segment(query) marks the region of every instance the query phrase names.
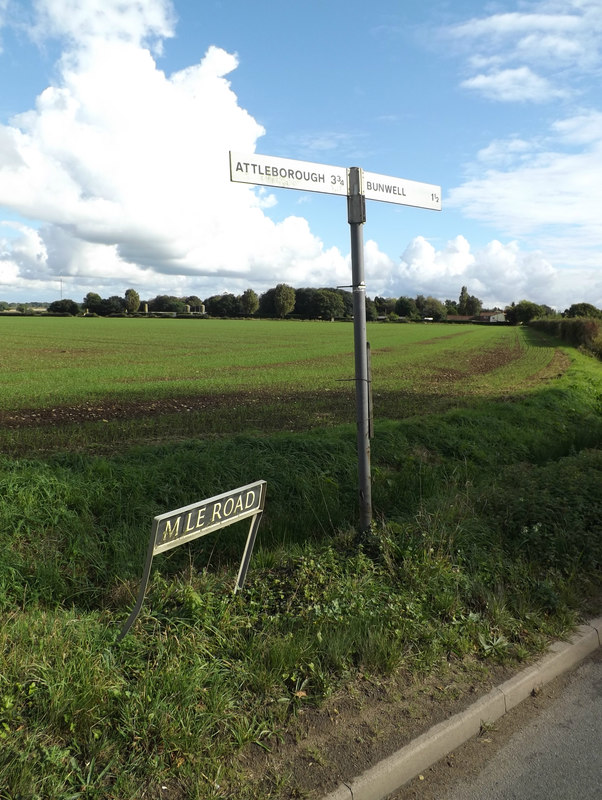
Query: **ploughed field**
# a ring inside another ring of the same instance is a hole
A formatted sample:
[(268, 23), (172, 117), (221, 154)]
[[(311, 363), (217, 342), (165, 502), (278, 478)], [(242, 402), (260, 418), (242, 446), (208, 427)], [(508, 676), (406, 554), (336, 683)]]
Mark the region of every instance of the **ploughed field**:
[[(355, 421), (353, 333), (351, 324), (310, 322), (124, 319), (0, 319), (0, 360), (4, 377), (0, 403), (0, 447), (5, 450), (108, 446), (186, 436), (256, 431), (301, 430)], [(467, 405), (483, 399), (507, 399), (522, 395), (563, 372), (570, 362), (555, 346), (522, 329), (490, 326), (374, 324), (367, 325), (372, 357), (372, 383), (375, 418), (400, 419)]]

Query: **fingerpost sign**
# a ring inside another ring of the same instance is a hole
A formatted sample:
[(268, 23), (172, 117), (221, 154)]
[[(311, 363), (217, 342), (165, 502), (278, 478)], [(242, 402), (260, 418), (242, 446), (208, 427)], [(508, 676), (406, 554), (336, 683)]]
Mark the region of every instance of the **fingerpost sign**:
[(230, 152), (230, 177), (232, 182), (287, 188), (346, 196), (351, 239), (352, 285), (353, 295), (356, 402), (357, 427), (360, 530), (368, 530), (372, 521), (370, 458), (370, 392), (366, 333), (364, 259), (362, 226), (366, 220), (365, 203), (366, 199), (441, 211), (441, 186), (367, 172), (358, 167), (345, 168), (256, 154), (246, 155)]

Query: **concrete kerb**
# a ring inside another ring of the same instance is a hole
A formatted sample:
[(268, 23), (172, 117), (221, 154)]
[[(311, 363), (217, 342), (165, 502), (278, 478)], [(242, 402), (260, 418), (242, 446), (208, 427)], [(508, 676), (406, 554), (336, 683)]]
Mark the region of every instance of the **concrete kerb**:
[(427, 732), (359, 776), (342, 784), (322, 800), (382, 800), (479, 732), (483, 725), (492, 723), (531, 694), (550, 681), (575, 667), (602, 644), (602, 616), (582, 626), (566, 641), (558, 641), (552, 644), (544, 657), (478, 700), (464, 711), (434, 726)]

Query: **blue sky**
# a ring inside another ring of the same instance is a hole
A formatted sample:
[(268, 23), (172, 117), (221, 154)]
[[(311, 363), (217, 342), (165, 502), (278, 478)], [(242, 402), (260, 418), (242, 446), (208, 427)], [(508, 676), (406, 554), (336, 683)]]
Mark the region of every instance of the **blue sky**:
[(472, 0), (303, 0), (131, 0), (0, 0), (0, 300), (53, 300), (62, 295), (80, 301), (89, 290), (107, 297), (135, 287), (141, 296), (239, 293), (250, 287), (260, 292), (283, 281), (297, 287), (350, 284), (349, 233), (344, 197), (230, 183), (227, 151), (264, 154), (364, 170), (442, 186), (443, 210), (439, 212), (369, 201), (364, 231), (367, 295), (457, 297), (463, 284), (492, 308), (525, 298), (561, 309), (583, 300), (602, 307), (602, 0), (501, 0), (489, 3)]

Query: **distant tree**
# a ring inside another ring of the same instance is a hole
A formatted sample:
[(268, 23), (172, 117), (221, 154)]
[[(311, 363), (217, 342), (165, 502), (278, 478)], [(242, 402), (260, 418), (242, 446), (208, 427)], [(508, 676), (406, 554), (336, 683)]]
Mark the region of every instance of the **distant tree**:
[(233, 317), (238, 316), (240, 309), (239, 299), (232, 293), (224, 293), (221, 300), (220, 306), (222, 310), (222, 316)]
[(427, 300), (424, 295), (416, 295), (415, 302), (418, 311), (423, 317), (425, 314), (425, 308)]
[(418, 319), (420, 316), (415, 300), (406, 296), (400, 296), (396, 302), (395, 307), (395, 312), (398, 316), (410, 319)]
[(444, 303), (448, 315), (457, 315), (459, 314), (457, 302), (452, 300), (446, 299)]
[(288, 314), (292, 312), (295, 306), (295, 301), (296, 293), (294, 288), (286, 284), (279, 284), (275, 287), (274, 294), (274, 309), (276, 316), (283, 318)]
[(212, 316), (224, 316), (220, 313), (221, 311), (220, 302), (222, 295), (211, 295), (213, 296), (206, 297), (203, 301), (205, 308), (206, 313)]
[(203, 301), (197, 296), (192, 295), (185, 298), (184, 300), (185, 304), (189, 305), (192, 311), (200, 311), (203, 305)]
[(97, 312), (103, 316), (108, 316), (112, 314), (123, 314), (126, 309), (126, 299), (115, 295), (108, 298), (102, 299), (99, 312)]
[(445, 319), (447, 314), (445, 306), (442, 302), (431, 296), (428, 296), (425, 300), (422, 311), (423, 316), (432, 318), (435, 321), (440, 321)]
[(554, 309), (547, 304), (540, 305), (541, 312), (541, 316), (545, 316), (547, 318), (559, 318), (563, 315), (561, 315)]
[(101, 313), (102, 299), (99, 294), (93, 292), (89, 292), (83, 299), (83, 307), (90, 313)]
[(591, 304), (585, 302), (574, 304), (565, 310), (563, 316), (566, 317), (579, 317), (598, 318), (602, 318), (602, 311)]
[(331, 319), (337, 317), (343, 317), (345, 312), (345, 307), (343, 299), (334, 289), (319, 289), (315, 294), (314, 300), (316, 307), (317, 314), (315, 315), (325, 319)]
[(271, 288), (259, 296), (259, 306), (258, 310), (261, 317), (276, 317), (274, 302), (275, 289)]
[(344, 289), (338, 288), (334, 290), (339, 294), (343, 301), (344, 307), (344, 316), (349, 317), (353, 317), (353, 293)]
[(148, 301), (149, 312), (165, 312), (186, 313), (186, 305), (181, 298), (172, 296), (160, 295)]
[(457, 313), (461, 315), (472, 316), (477, 316), (480, 312), (482, 308), (482, 301), (475, 296), (468, 294), (467, 287), (462, 286), (457, 306)]
[(469, 313), (466, 309), (469, 294), (466, 286), (462, 286), (457, 305), (458, 314), (462, 315), (466, 315)]
[(251, 316), (256, 313), (259, 307), (259, 297), (253, 289), (250, 288), (244, 291), (238, 300), (240, 311), (244, 316)]
[(76, 302), (70, 299), (62, 299), (52, 302), (48, 307), (48, 313), (54, 313), (69, 314), (73, 316), (77, 315), (79, 313), (80, 307)]
[(307, 287), (296, 289), (294, 314), (307, 319), (341, 317), (353, 317), (353, 293), (337, 288), (325, 288), (317, 289)]
[(379, 296), (375, 296), (374, 301), (377, 311), (379, 316), (387, 316), (391, 313), (395, 313), (396, 298), (387, 298)]
[(237, 315), (239, 310), (239, 303), (235, 295), (231, 293), (225, 293), (220, 295), (215, 295), (205, 299), (204, 303), (206, 312), (211, 316), (222, 317), (232, 317)]
[(542, 315), (542, 307), (535, 303), (527, 300), (521, 300), (518, 304), (513, 303), (505, 309), (505, 313), (507, 321), (515, 325), (528, 323), (531, 320)]
[(482, 307), (482, 301), (474, 295), (469, 295), (466, 302), (466, 314), (470, 316), (477, 316), (480, 314)]
[(125, 293), (125, 310), (129, 313), (133, 313), (137, 312), (140, 306), (140, 298), (138, 292), (131, 288), (128, 288)]
[(294, 313), (302, 318), (309, 319), (313, 318), (317, 315), (315, 297), (318, 290), (314, 288), (302, 288), (296, 290)]

